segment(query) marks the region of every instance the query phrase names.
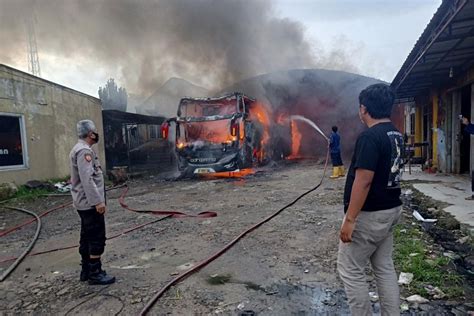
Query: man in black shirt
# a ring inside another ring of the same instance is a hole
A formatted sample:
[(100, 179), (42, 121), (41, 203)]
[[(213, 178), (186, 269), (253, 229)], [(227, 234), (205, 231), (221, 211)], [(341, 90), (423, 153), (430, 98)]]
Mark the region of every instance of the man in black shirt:
[(352, 315), (372, 315), (365, 272), (365, 268), (370, 261), (375, 275), (381, 307), (381, 315), (396, 315), (400, 314), (399, 303), (399, 290), (392, 258), (393, 244), (393, 228), (401, 215), (400, 184), (400, 172), (403, 165), (403, 135), (391, 124), (390, 117), (395, 95), (389, 86), (384, 84), (376, 84), (368, 87), (359, 94), (359, 116), (361, 120), (368, 128), (358, 137), (347, 178), (344, 193), (344, 207), (345, 215), (340, 232), (340, 240), (338, 258), (338, 269), (340, 277), (344, 284)]

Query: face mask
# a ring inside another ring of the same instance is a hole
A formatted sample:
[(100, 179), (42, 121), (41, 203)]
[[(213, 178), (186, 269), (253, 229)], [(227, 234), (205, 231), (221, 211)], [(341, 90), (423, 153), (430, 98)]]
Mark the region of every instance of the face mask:
[(94, 142), (95, 140), (95, 143), (98, 143), (99, 141), (99, 134), (94, 132), (91, 133), (95, 136)]

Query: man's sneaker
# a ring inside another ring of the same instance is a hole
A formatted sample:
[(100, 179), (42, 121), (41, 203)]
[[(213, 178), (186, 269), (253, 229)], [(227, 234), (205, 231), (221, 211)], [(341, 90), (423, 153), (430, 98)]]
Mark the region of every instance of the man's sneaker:
[(104, 285), (111, 284), (115, 282), (115, 277), (110, 276), (106, 274), (106, 272), (101, 269), (101, 265), (100, 261), (95, 263), (89, 263), (89, 270), (88, 283), (91, 285)]
[(474, 200), (474, 195), (471, 196), (467, 197), (466, 196), (465, 200), (472, 200), (470, 201)]

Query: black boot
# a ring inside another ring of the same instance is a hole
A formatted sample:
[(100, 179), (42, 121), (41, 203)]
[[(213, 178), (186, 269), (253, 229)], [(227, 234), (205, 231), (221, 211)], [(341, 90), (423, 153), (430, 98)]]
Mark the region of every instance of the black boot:
[(88, 280), (89, 276), (89, 264), (88, 260), (82, 260), (81, 264), (82, 268), (80, 274), (80, 281), (82, 281), (83, 282)]
[(99, 261), (97, 262), (90, 262), (88, 266), (89, 266), (89, 270), (88, 283), (91, 285), (104, 285), (111, 284), (115, 282), (115, 277), (109, 276), (106, 273), (106, 272), (101, 269), (101, 262)]

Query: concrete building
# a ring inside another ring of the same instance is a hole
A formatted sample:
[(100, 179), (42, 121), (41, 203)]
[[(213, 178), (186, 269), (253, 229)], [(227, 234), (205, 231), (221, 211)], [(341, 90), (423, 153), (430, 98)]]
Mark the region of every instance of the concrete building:
[(444, 0), (422, 34), (400, 70), (393, 81), (392, 86), (397, 90), (398, 103), (404, 105), (405, 117), (404, 129), (412, 144), (416, 144), (415, 156), (435, 170), (447, 173), (470, 173), (474, 168), (474, 138), (465, 133), (459, 117), (461, 115), (472, 120), (474, 113), (474, 1), (462, 0)]
[[(0, 183), (13, 182), (18, 185), (23, 184), (29, 180), (43, 180), (62, 177), (69, 175), (69, 152), (77, 140), (76, 131), (76, 123), (83, 119), (93, 119), (101, 135), (103, 135), (102, 111), (100, 100), (96, 98), (18, 70), (5, 65), (0, 64)], [(94, 146), (102, 160), (104, 167), (105, 162), (103, 141)]]

